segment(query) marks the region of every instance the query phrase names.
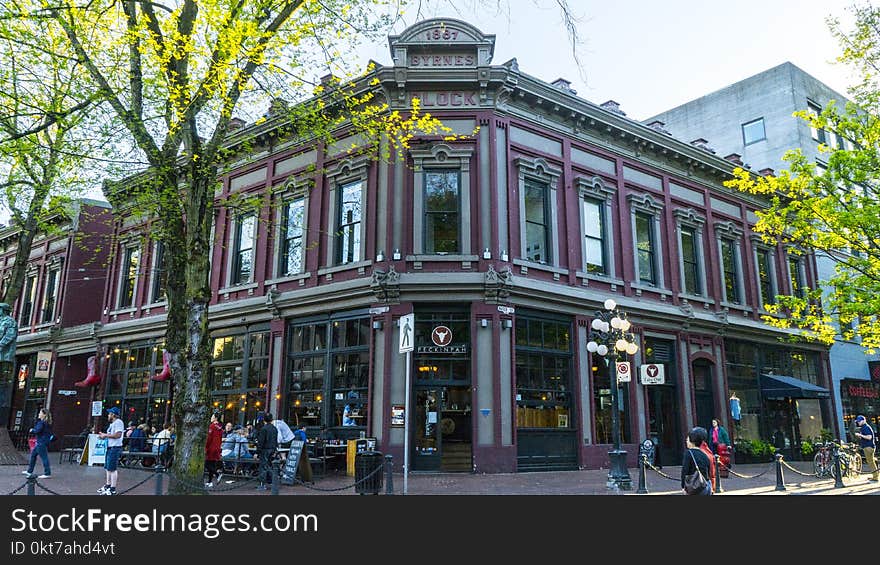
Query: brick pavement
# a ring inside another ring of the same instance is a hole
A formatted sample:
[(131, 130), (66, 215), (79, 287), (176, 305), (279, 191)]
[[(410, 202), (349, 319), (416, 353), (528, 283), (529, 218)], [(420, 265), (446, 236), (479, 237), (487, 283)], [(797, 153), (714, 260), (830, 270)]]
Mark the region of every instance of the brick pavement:
[[(448, 473), (444, 474), (411, 473), (408, 479), (408, 494), (415, 495), (610, 495), (643, 496), (636, 493), (639, 478), (637, 469), (632, 467), (633, 490), (617, 492), (606, 487), (607, 470), (597, 470), (495, 474)], [(776, 491), (775, 464), (768, 463), (761, 465), (736, 465), (732, 470), (743, 477), (731, 475), (722, 481), (722, 496), (747, 495), (880, 495), (879, 483), (868, 483), (866, 475), (853, 479), (845, 479), (845, 488), (835, 488), (833, 479), (817, 479), (812, 476), (804, 476), (783, 468), (786, 491)], [(102, 468), (63, 463), (52, 465), (53, 477), (39, 483), (59, 494), (91, 495), (103, 484), (104, 472)], [(355, 495), (352, 477), (331, 474), (318, 479), (313, 485), (281, 486), (281, 495)], [(668, 477), (661, 476), (657, 471), (649, 470), (646, 477), (647, 495), (679, 495), (679, 467), (664, 467), (659, 471)], [(24, 484), (23, 466), (0, 466), (0, 495), (5, 495)], [(219, 484), (217, 495), (270, 495), (255, 489), (256, 483), (226, 482), (228, 476)], [(119, 491), (124, 491), (149, 476), (147, 472), (133, 469), (120, 469)], [(155, 477), (133, 490), (130, 494), (151, 495), (155, 493)], [(394, 494), (403, 494), (403, 474), (395, 473), (393, 477)], [(811, 463), (795, 462), (790, 465), (806, 475), (810, 473)], [(169, 477), (164, 476), (162, 490), (167, 491)], [(38, 488), (37, 495), (50, 494)], [(26, 488), (16, 494), (25, 495)]]

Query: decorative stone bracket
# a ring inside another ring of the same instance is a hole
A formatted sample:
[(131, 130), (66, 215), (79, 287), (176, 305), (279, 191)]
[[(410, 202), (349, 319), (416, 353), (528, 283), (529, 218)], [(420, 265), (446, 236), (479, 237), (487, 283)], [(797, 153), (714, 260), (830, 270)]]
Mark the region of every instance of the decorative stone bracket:
[(506, 302), (514, 285), (513, 280), (513, 274), (510, 266), (506, 266), (500, 273), (494, 269), (494, 265), (490, 264), (485, 274), (484, 289), (486, 302), (492, 304), (497, 304), (502, 302)]
[(400, 276), (396, 271), (393, 265), (390, 265), (387, 272), (380, 269), (373, 269), (370, 285), (375, 295), (378, 302), (388, 304), (398, 304), (400, 296)]

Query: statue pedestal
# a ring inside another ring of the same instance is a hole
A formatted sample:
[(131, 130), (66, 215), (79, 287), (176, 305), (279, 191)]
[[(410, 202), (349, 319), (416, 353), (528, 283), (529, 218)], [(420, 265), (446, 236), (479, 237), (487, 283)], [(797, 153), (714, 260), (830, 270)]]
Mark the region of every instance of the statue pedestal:
[(13, 363), (6, 361), (0, 361), (0, 465), (23, 465), (27, 463), (21, 452), (16, 449), (12, 442), (7, 429), (12, 403), (12, 395), (14, 387)]

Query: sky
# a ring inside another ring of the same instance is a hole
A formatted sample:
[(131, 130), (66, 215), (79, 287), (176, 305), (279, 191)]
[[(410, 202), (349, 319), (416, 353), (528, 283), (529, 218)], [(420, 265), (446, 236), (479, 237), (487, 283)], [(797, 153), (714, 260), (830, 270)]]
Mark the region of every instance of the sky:
[[(568, 0), (579, 20), (578, 29), (583, 43), (577, 48), (582, 68), (578, 69), (555, 0), (503, 0), (503, 12), (497, 11), (495, 0), (485, 0), (481, 5), (467, 0), (452, 0), (421, 10), (426, 17), (453, 17), (469, 21), (485, 33), (497, 35), (493, 64), (500, 64), (516, 57), (521, 71), (549, 82), (561, 77), (569, 79), (579, 96), (596, 103), (615, 99), (630, 118), (641, 120), (788, 61), (845, 95), (853, 81), (847, 68), (833, 62), (840, 50), (824, 19), (830, 14), (851, 22), (847, 9), (851, 0), (660, 0)], [(360, 54), (364, 65), (371, 58), (382, 64), (391, 64), (387, 41), (364, 46)], [(415, 11), (396, 27), (397, 33), (415, 21)]]

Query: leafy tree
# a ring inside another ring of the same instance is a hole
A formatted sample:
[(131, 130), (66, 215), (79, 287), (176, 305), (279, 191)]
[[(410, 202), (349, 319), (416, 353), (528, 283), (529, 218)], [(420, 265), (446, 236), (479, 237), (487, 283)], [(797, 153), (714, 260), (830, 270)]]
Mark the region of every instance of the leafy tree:
[(725, 185), (764, 196), (770, 201), (766, 209), (758, 213), (759, 219), (755, 229), (768, 241), (782, 241), (796, 253), (814, 252), (831, 258), (835, 263), (834, 275), (820, 284), (826, 288), (798, 289), (794, 296), (782, 296), (777, 304), (764, 306), (773, 315), (763, 318), (771, 325), (782, 328), (798, 328), (807, 337), (831, 344), (839, 332), (845, 339), (860, 338), (863, 346), (872, 354), (880, 345), (880, 191), (880, 123), (877, 118), (880, 107), (880, 83), (880, 8), (858, 6), (853, 8), (855, 23), (853, 28), (845, 29), (836, 18), (829, 18), (829, 25), (844, 49), (838, 62), (854, 67), (861, 74), (861, 82), (850, 91), (856, 104), (829, 104), (819, 116), (805, 111), (795, 113), (813, 128), (825, 131), (828, 142), (820, 145), (819, 150), (827, 156), (827, 168), (817, 166), (798, 149), (786, 153), (784, 157), (790, 167), (775, 176), (756, 177), (741, 169), (735, 170), (735, 177)]

